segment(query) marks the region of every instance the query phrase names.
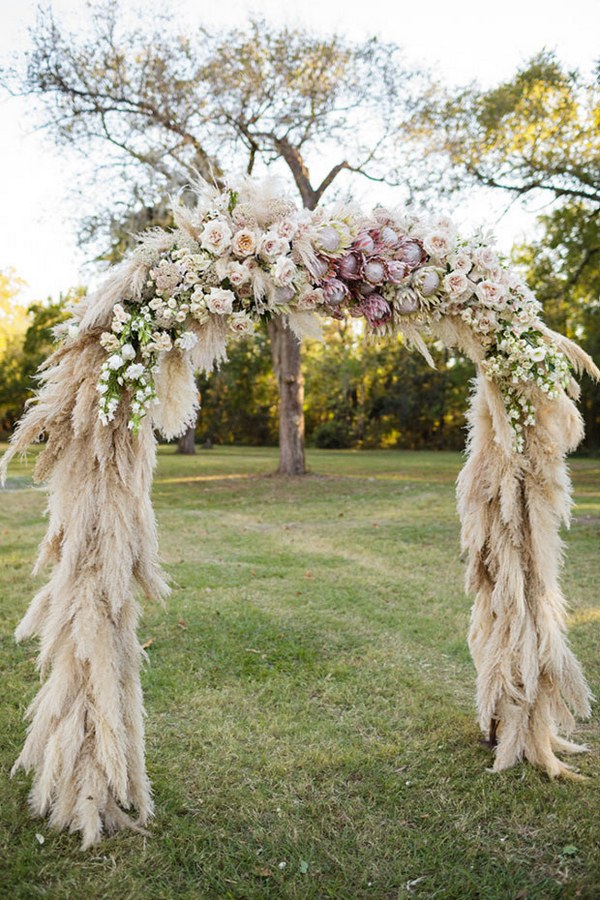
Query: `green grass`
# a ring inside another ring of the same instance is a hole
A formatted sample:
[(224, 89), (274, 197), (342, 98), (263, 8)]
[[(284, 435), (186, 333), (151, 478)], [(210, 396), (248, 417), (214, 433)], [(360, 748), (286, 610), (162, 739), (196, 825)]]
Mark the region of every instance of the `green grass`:
[[(28, 466), (15, 466), (0, 508), (1, 552), (1, 778), (0, 893), (9, 897), (96, 898), (392, 898), (412, 896), (444, 898), (600, 897), (600, 832), (598, 718), (580, 726), (577, 736), (593, 747), (579, 764), (588, 779), (580, 783), (553, 783), (528, 765), (494, 776), (486, 771), (491, 758), (479, 744), (473, 706), (474, 673), (465, 642), (470, 606), (463, 592), (453, 486), (461, 462), (458, 454), (394, 452), (310, 452), (311, 477), (294, 481), (271, 477), (277, 452), (269, 449), (214, 449), (186, 459), (162, 448), (154, 491), (163, 559), (175, 585), (166, 609), (147, 603), (140, 633), (141, 642), (149, 641), (150, 666), (142, 673), (147, 707), (147, 760), (158, 807), (149, 838), (123, 832), (82, 855), (77, 836), (53, 833), (44, 821), (30, 819), (27, 809), (28, 777), (5, 778), (24, 738), (22, 714), (37, 688), (33, 644), (16, 647), (11, 635), (37, 585), (29, 571), (44, 528), (44, 493), (30, 486)], [(572, 603), (571, 640), (597, 695), (600, 691), (598, 535), (600, 531), (600, 464), (592, 459), (573, 462), (578, 507), (570, 533), (564, 584)]]

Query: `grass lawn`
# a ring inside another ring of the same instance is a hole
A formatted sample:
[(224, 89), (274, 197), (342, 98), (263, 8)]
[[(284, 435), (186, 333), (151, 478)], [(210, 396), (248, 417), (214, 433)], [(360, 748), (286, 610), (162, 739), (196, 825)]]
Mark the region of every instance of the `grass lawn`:
[[(149, 645), (150, 664), (143, 674), (147, 711), (147, 760), (158, 806), (150, 838), (124, 832), (82, 855), (77, 836), (53, 833), (44, 821), (29, 818), (26, 800), (30, 780), (21, 773), (10, 782), (7, 774), (24, 738), (23, 712), (37, 689), (33, 643), (15, 647), (12, 633), (37, 585), (29, 573), (44, 526), (44, 493), (30, 484), (28, 466), (15, 466), (1, 505), (1, 777), (0, 894), (7, 897), (98, 898), (394, 898), (408, 896), (447, 898), (600, 897), (600, 757), (598, 715), (577, 729), (593, 750), (578, 763), (587, 781), (555, 784), (528, 765), (494, 776), (485, 771), (491, 757), (479, 744), (473, 705), (474, 673), (465, 642), (470, 604), (463, 591), (453, 487), (461, 456), (450, 453), (311, 451), (311, 476), (293, 481), (274, 478), (276, 450), (219, 448), (183, 458), (162, 447), (154, 492), (164, 561), (175, 587), (166, 609), (146, 603), (139, 639)], [(571, 602), (571, 640), (595, 691), (600, 696), (599, 580), (600, 461), (573, 461), (577, 505), (569, 543), (564, 584)]]

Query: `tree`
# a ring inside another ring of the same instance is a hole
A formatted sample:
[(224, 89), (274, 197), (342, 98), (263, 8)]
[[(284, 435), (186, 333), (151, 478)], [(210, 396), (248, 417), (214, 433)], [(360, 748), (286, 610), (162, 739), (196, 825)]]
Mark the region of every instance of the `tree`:
[[(486, 92), (473, 85), (457, 92), (438, 90), (431, 102), (422, 108), (418, 117), (421, 137), (428, 141), (429, 149), (448, 165), (448, 186), (450, 190), (472, 185), (504, 192), (518, 201), (530, 199), (544, 203), (544, 213), (538, 217), (538, 237), (514, 250), (514, 259), (525, 268), (529, 282), (543, 304), (549, 324), (577, 339), (597, 359), (600, 355), (600, 318), (597, 299), (600, 292), (600, 92), (600, 63), (590, 77), (566, 69), (553, 53), (543, 51), (518, 70), (514, 77)], [(586, 420), (588, 446), (600, 446), (600, 407), (596, 392), (586, 381), (583, 385), (582, 406)]]
[(17, 277), (12, 269), (0, 271), (0, 355), (4, 354), (12, 343), (22, 338), (29, 324), (27, 314), (26, 307), (15, 301), (23, 285), (23, 281)]
[[(397, 48), (374, 39), (354, 45), (335, 36), (323, 39), (303, 30), (272, 27), (262, 20), (251, 20), (247, 28), (210, 33), (202, 27), (191, 34), (181, 34), (165, 16), (129, 30), (121, 23), (117, 0), (91, 6), (90, 32), (82, 38), (69, 33), (48, 8), (40, 11), (23, 71), (4, 72), (4, 82), (11, 91), (39, 99), (44, 125), (58, 143), (72, 145), (86, 154), (99, 145), (106, 151), (95, 178), (116, 184), (110, 202), (131, 209), (154, 208), (171, 191), (199, 175), (219, 181), (224, 170), (254, 171), (257, 165), (287, 168), (306, 208), (314, 208), (342, 174), (356, 174), (396, 184), (407, 174), (408, 149), (400, 142), (422, 94), (423, 78), (403, 65)], [(303, 384), (299, 346), (290, 331), (275, 323), (271, 328), (272, 355), (280, 391), (280, 473), (304, 473)], [(100, 208), (87, 221), (86, 235), (97, 235), (114, 223), (114, 212)], [(323, 169), (316, 181), (309, 170), (312, 164)]]
[[(67, 301), (76, 301), (82, 294), (82, 290), (76, 290), (54, 303), (49, 300), (45, 303), (34, 304), (26, 308), (20, 306), (18, 330), (13, 332), (8, 342), (0, 350), (0, 431), (8, 434), (23, 413), (26, 401), (33, 395), (35, 387), (35, 374), (39, 366), (53, 349), (53, 328), (68, 317), (66, 309)], [(2, 276), (0, 276), (0, 309), (2, 293)]]
[[(579, 71), (567, 71), (553, 53), (544, 51), (532, 59), (509, 80), (487, 91), (472, 85), (458, 91), (439, 90), (432, 94), (432, 100), (421, 108), (417, 117), (420, 137), (428, 141), (429, 153), (439, 155), (447, 164), (448, 188), (455, 189), (471, 185), (505, 191), (515, 197), (541, 199), (558, 210), (568, 204), (577, 211), (583, 231), (597, 217), (600, 206), (600, 89), (597, 72), (587, 79)], [(582, 244), (578, 278), (587, 267), (596, 265), (596, 249)]]

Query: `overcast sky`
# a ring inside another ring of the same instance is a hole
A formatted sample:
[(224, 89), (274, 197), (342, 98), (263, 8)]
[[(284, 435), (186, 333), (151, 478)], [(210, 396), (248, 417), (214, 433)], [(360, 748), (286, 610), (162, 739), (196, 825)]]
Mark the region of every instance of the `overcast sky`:
[[(220, 4), (205, 0), (161, 0), (160, 10), (171, 9), (184, 28), (199, 22), (225, 25), (242, 24), (250, 12), (279, 23), (303, 25), (325, 32), (337, 30), (359, 40), (375, 33), (402, 46), (410, 59), (428, 67), (451, 83), (464, 83), (476, 79), (488, 86), (510, 76), (518, 65), (544, 47), (556, 50), (560, 58), (575, 68), (589, 69), (600, 54), (600, 0), (508, 0), (492, 6), (487, 0), (420, 0), (302, 0), (298, 4), (284, 0), (225, 0)], [(47, 138), (33, 130), (28, 101), (0, 98), (0, 168), (1, 176), (0, 233), (0, 270), (13, 266), (28, 285), (22, 296), (27, 301), (53, 296), (75, 284), (93, 280), (93, 274), (76, 245), (75, 205), (65, 202), (72, 181), (77, 175), (78, 159), (54, 148)], [(457, 210), (456, 223), (490, 218), (495, 224), (501, 243), (508, 247), (511, 236), (520, 237), (532, 228), (535, 213), (513, 209), (499, 220), (508, 199), (499, 197), (493, 208), (478, 201)], [(34, 21), (36, 0), (0, 0), (0, 57), (4, 60), (27, 45), (27, 27)], [(85, 0), (55, 0), (53, 7), (66, 18), (71, 29), (76, 30), (84, 18)], [(137, 3), (122, 0), (122, 5), (134, 16)], [(143, 7), (146, 11), (154, 2), (146, 2)]]

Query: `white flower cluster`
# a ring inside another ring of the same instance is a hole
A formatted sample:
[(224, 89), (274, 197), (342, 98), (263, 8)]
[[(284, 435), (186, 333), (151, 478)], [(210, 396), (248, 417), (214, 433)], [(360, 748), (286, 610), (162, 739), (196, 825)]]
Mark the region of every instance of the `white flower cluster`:
[(122, 304), (118, 303), (113, 307), (113, 318), (110, 332), (104, 332), (99, 340), (109, 355), (102, 366), (97, 390), (100, 396), (99, 405), (99, 416), (104, 425), (114, 419), (124, 393), (129, 397), (129, 428), (136, 432), (151, 403), (157, 402), (153, 376), (158, 372), (159, 353), (170, 351), (175, 344), (183, 350), (191, 349), (197, 337), (190, 332), (182, 332), (174, 339), (157, 325), (149, 305), (142, 306), (130, 304), (130, 312)]
[[(124, 393), (130, 397), (130, 426), (136, 430), (149, 404), (155, 401), (154, 381), (160, 354), (173, 348), (189, 351), (197, 341), (197, 329), (219, 318), (231, 334), (250, 334), (258, 320), (299, 311), (312, 311), (342, 319), (346, 315), (364, 318), (369, 329), (379, 334), (401, 331), (404, 321), (426, 333), (432, 323), (446, 317), (458, 317), (471, 330), (485, 352), (484, 373), (501, 387), (518, 450), (523, 449), (524, 429), (535, 422), (535, 391), (554, 397), (568, 383), (569, 369), (565, 358), (540, 331), (540, 306), (522, 280), (498, 257), (485, 233), (468, 242), (460, 239), (452, 222), (443, 216), (429, 221), (377, 207), (368, 218), (349, 207), (307, 212), (266, 189), (262, 191), (247, 182), (240, 192), (206, 190), (196, 209), (172, 235), (172, 248), (153, 254), (142, 300), (115, 305), (112, 330), (101, 337), (108, 354), (98, 388), (102, 422), (112, 421)], [(140, 258), (148, 262), (148, 247), (141, 247)]]

